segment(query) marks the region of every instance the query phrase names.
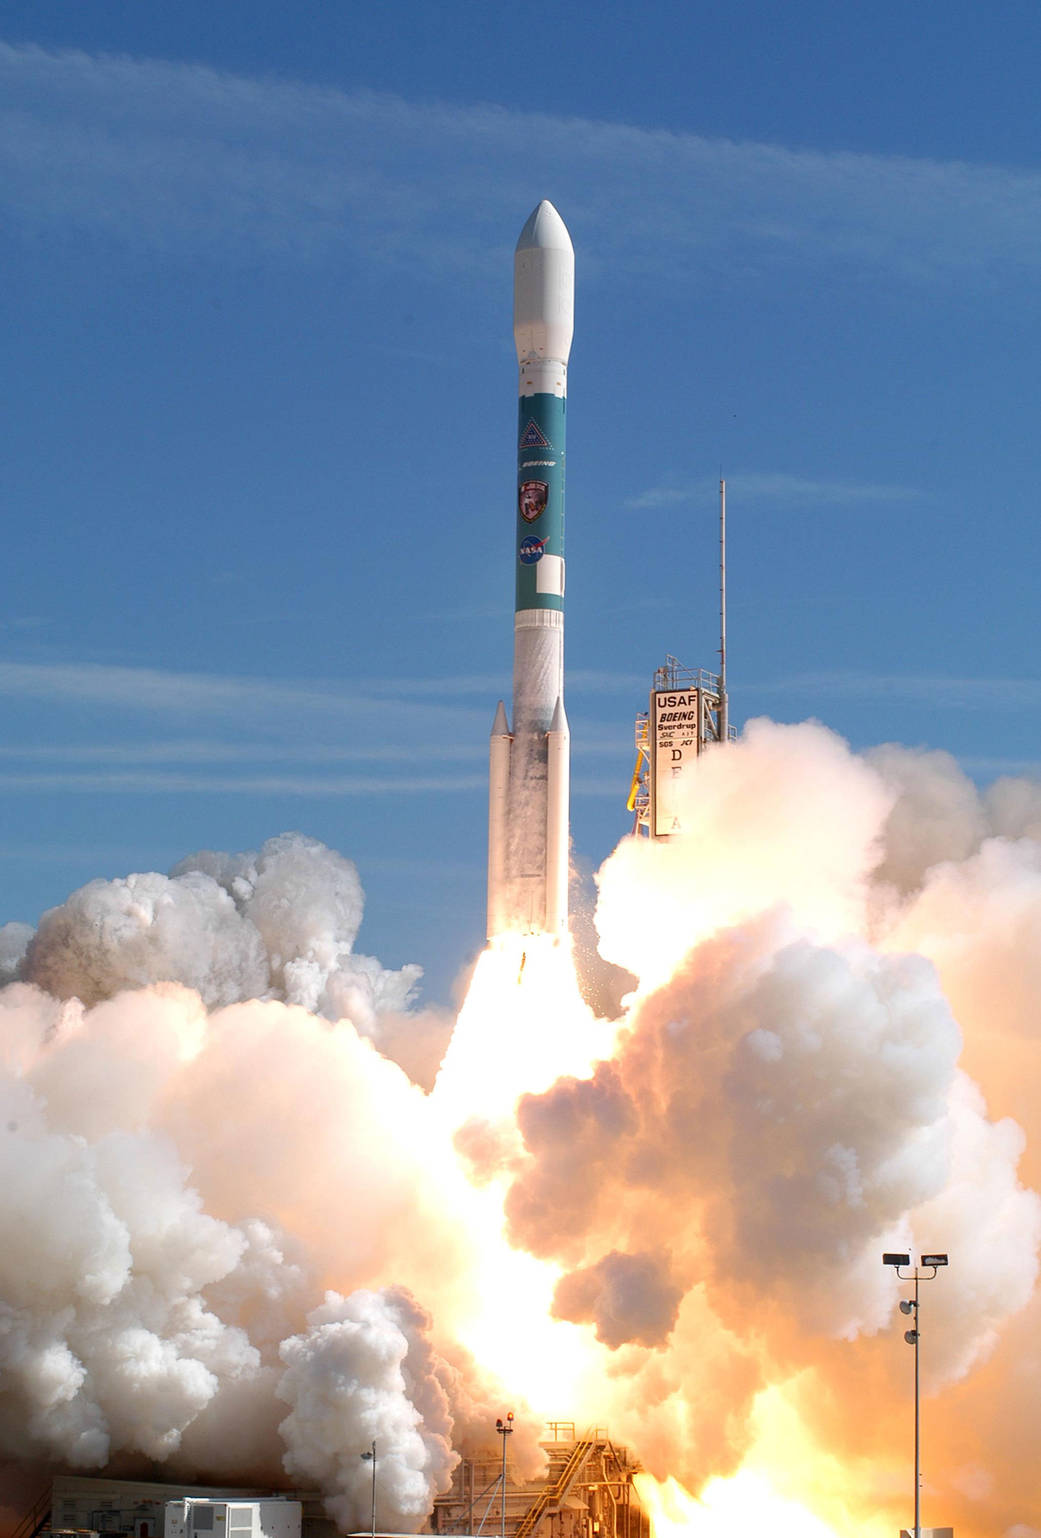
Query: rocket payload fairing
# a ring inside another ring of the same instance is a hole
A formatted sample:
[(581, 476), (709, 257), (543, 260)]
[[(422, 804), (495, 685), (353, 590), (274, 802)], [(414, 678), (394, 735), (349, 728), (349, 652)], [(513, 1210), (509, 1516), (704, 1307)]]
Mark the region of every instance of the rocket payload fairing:
[(510, 933), (562, 935), (566, 932), (569, 853), (569, 735), (563, 700), (564, 512), (567, 365), (573, 333), (574, 293), (574, 253), (568, 231), (552, 203), (542, 200), (525, 224), (516, 246), (514, 281), (514, 333), (519, 369), (518, 460), (515, 554), (516, 576), (512, 732), (500, 700), (492, 729), (490, 751), (488, 938)]

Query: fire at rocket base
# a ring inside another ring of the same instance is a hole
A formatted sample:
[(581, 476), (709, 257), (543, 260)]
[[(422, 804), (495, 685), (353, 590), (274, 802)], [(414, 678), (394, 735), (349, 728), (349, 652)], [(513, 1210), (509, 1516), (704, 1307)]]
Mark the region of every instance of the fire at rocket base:
[(519, 366), (518, 456), (516, 531), (516, 587), (512, 733), (501, 701), (492, 728), (490, 752), (488, 939), (508, 933), (563, 935), (567, 929), (569, 829), (569, 735), (563, 700), (564, 517), (567, 364), (573, 334), (574, 252), (567, 229), (553, 205), (543, 199), (523, 227), (515, 252), (514, 333)]

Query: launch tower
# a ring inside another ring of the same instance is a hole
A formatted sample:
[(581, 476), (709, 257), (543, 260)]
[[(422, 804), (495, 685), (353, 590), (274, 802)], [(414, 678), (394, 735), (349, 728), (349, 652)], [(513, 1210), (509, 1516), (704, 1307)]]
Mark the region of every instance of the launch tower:
[(655, 672), (648, 710), (637, 715), (635, 729), (636, 760), (626, 809), (634, 814), (633, 833), (661, 840), (683, 833), (683, 803), (686, 785), (699, 755), (710, 745), (731, 742), (737, 734), (730, 728), (726, 673), (726, 487), (720, 479), (720, 672), (686, 669), (671, 654)]

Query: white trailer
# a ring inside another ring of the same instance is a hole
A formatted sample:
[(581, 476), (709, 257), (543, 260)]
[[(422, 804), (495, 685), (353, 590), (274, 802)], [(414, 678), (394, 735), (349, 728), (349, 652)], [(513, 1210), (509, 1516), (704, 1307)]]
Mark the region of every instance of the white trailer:
[(284, 1498), (228, 1499), (187, 1497), (167, 1502), (165, 1507), (164, 1538), (301, 1538), (302, 1507), (300, 1502)]

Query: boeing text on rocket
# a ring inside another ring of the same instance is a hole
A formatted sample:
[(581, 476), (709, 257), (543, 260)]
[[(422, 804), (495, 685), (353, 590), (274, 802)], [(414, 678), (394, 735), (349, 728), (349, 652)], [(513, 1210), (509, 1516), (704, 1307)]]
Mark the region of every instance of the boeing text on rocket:
[(564, 519), (567, 365), (574, 328), (574, 253), (568, 231), (553, 205), (544, 199), (525, 223), (515, 251), (514, 332), (519, 368), (517, 508), (514, 559), (516, 571), (512, 732), (501, 700), (492, 727), (490, 751), (488, 938), (514, 932), (560, 936), (567, 930), (569, 834), (569, 734), (563, 699)]

